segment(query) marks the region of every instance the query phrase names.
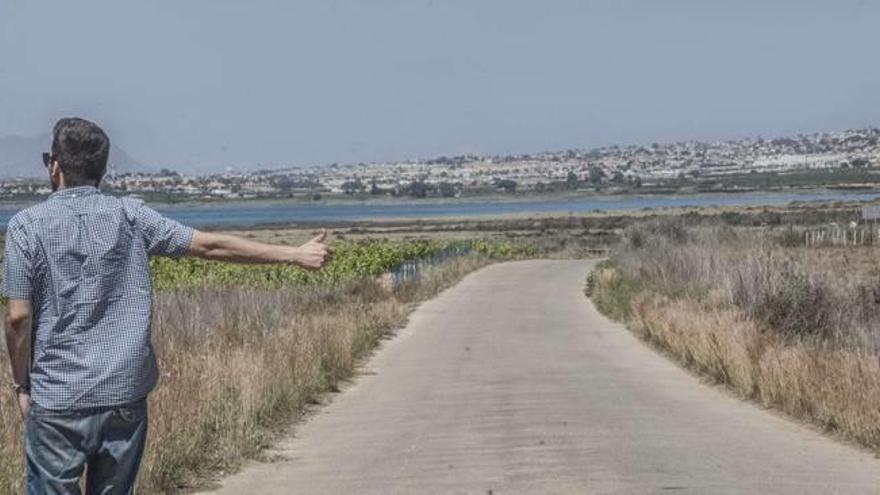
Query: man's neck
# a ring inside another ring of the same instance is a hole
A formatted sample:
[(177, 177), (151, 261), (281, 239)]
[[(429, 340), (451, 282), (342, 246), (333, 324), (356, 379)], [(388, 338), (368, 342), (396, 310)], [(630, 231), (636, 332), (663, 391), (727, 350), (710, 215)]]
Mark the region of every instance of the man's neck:
[(60, 188), (51, 194), (49, 198), (66, 197), (76, 197), (83, 194), (91, 194), (97, 192), (96, 186), (92, 185), (79, 185), (77, 186)]
[(86, 187), (97, 188), (99, 184), (93, 183), (89, 183), (70, 185), (62, 182), (58, 187), (57, 191), (61, 191), (67, 189), (73, 189)]

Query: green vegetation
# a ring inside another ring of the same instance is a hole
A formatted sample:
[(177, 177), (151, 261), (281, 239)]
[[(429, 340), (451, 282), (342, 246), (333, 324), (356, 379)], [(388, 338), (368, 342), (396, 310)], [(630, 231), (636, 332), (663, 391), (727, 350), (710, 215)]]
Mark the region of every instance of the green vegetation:
[[(628, 320), (632, 315), (632, 299), (644, 289), (643, 285), (636, 278), (625, 276), (613, 269), (614, 265), (611, 261), (606, 260), (597, 264), (594, 271), (590, 273), (587, 280), (586, 295), (592, 299), (597, 308), (604, 314), (616, 320)], [(604, 280), (598, 279), (602, 275), (606, 276)]]
[(425, 258), (456, 248), (466, 249), (469, 243), (440, 241), (367, 241), (338, 243), (334, 247), (335, 251), (333, 260), (325, 269), (318, 271), (309, 271), (293, 266), (275, 265), (253, 266), (213, 262), (189, 258), (177, 260), (165, 258), (153, 258), (150, 265), (156, 290), (176, 289), (203, 286), (226, 287), (252, 287), (275, 288), (293, 285), (305, 285), (338, 284), (366, 277), (374, 277), (390, 270), (405, 261)]

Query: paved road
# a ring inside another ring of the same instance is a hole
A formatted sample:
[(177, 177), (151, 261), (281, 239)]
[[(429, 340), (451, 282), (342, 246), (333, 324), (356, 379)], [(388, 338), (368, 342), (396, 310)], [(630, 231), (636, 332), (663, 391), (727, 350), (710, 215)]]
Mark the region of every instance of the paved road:
[(624, 329), (598, 315), (582, 292), (589, 261), (529, 261), (490, 266), (418, 309), (408, 326), (370, 361), (368, 372), (296, 431), (296, 437), (283, 441), (278, 449), (285, 460), (252, 466), (224, 481), (220, 494), (421, 494), (425, 493), (644, 494), (656, 493), (839, 494), (880, 493), (880, 461), (703, 384), (641, 344)]

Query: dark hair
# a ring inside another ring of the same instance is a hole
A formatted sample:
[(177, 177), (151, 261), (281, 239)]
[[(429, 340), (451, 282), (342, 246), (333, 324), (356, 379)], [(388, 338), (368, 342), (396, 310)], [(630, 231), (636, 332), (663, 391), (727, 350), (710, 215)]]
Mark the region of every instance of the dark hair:
[(59, 164), (64, 175), (65, 181), (69, 187), (91, 184), (99, 184), (106, 170), (110, 147), (110, 140), (106, 133), (96, 124), (87, 120), (79, 118), (63, 118), (57, 122), (53, 130), (52, 154)]

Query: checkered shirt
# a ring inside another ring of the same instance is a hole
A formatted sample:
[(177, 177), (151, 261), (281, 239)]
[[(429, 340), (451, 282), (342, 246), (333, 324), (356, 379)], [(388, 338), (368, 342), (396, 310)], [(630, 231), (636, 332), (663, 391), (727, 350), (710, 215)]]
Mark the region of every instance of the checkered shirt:
[(10, 299), (30, 300), (33, 308), (34, 334), (30, 384), (33, 401), (49, 410), (71, 410), (120, 405), (144, 398), (156, 386), (158, 371), (150, 337), (152, 310), (152, 288), (147, 255), (183, 256), (187, 251), (193, 235), (193, 230), (163, 216), (136, 199), (114, 197), (102, 194), (94, 187), (76, 187), (55, 192), (44, 202), (20, 212), (11, 219), (7, 227), (2, 293)]

